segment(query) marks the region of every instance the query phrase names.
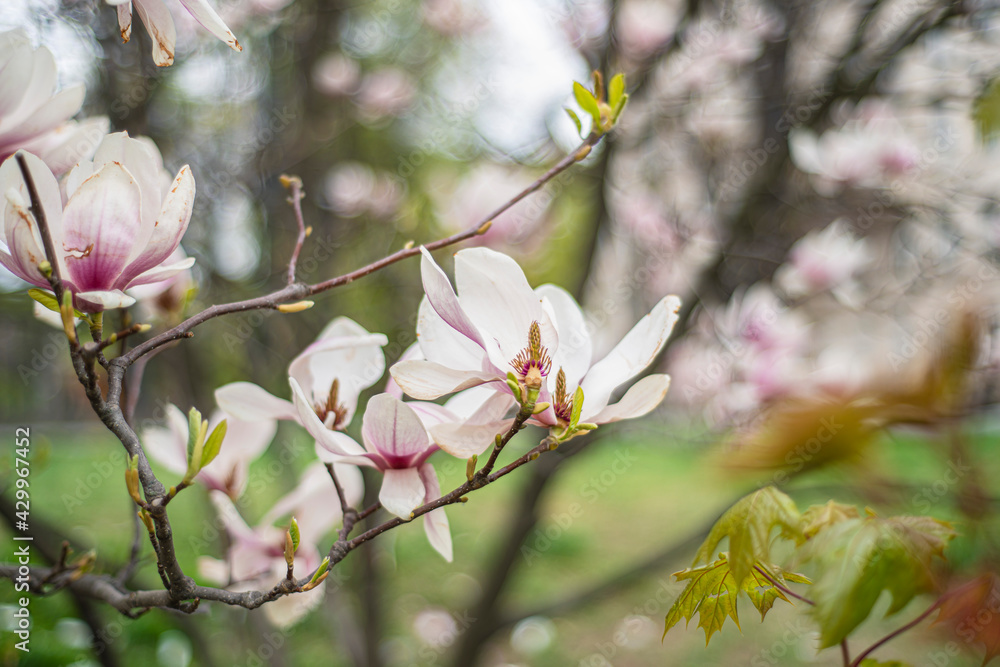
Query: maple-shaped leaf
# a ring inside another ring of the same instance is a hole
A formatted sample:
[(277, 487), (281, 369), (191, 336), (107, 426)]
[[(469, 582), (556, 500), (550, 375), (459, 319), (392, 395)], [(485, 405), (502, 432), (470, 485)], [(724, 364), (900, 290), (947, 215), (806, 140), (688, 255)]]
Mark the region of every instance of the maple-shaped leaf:
[(811, 612), (821, 629), (821, 649), (838, 644), (868, 617), (883, 590), (890, 591), (892, 602), (886, 616), (899, 612), (916, 594), (934, 591), (935, 585), (932, 568), (933, 556), (943, 557), (943, 549), (956, 534), (950, 524), (924, 516), (904, 516), (885, 518), (872, 515), (864, 518), (846, 519), (819, 532), (800, 549), (805, 561), (815, 561), (820, 573), (809, 597), (816, 603)]
[(824, 529), (845, 520), (860, 517), (856, 506), (843, 504), (830, 500), (826, 504), (810, 506), (802, 515), (803, 533), (807, 539), (812, 537)]
[(983, 644), (986, 650), (983, 666), (1000, 655), (1000, 616), (997, 612), (1000, 601), (1000, 576), (993, 573), (987, 573), (945, 594), (936, 623), (946, 622), (952, 626), (956, 634), (967, 644), (975, 642)]
[(781, 590), (765, 575), (765, 571), (774, 580), (783, 585), (788, 581), (810, 583), (806, 577), (791, 573), (783, 573), (776, 568), (758, 562), (741, 586), (737, 584), (726, 553), (721, 553), (716, 561), (700, 567), (686, 569), (673, 575), (679, 581), (688, 581), (687, 585), (666, 615), (664, 635), (683, 618), (689, 623), (697, 612), (699, 618), (698, 627), (704, 628), (707, 645), (715, 631), (720, 631), (727, 617), (732, 619), (739, 629), (737, 602), (740, 591), (745, 594), (760, 613), (762, 621), (777, 599), (790, 602)]
[(696, 554), (694, 564), (711, 561), (722, 538), (729, 538), (729, 560), (736, 587), (741, 585), (758, 561), (770, 562), (770, 551), (771, 535), (777, 527), (783, 537), (799, 541), (803, 539), (801, 529), (802, 517), (792, 499), (773, 486), (766, 486), (748, 495), (738, 501), (721, 516)]

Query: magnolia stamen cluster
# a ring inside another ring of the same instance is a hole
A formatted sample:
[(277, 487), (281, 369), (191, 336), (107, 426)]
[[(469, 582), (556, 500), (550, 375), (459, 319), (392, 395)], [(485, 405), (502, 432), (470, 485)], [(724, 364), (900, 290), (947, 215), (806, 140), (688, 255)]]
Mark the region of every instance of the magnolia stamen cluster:
[(541, 388), (543, 380), (551, 370), (552, 362), (547, 350), (541, 343), (541, 334), (539, 325), (537, 321), (533, 321), (529, 328), (529, 343), (527, 347), (521, 350), (511, 362), (512, 367), (518, 375), (518, 379), (531, 389)]

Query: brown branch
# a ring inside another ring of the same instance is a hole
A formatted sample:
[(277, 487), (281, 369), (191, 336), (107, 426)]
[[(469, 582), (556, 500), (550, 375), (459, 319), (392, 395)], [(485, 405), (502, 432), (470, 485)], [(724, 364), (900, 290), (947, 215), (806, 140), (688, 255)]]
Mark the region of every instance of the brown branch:
[(291, 190), (291, 194), (287, 200), (293, 208), (298, 228), (298, 234), (293, 252), (288, 265), (287, 284), (292, 286), (295, 282), (296, 263), (308, 233), (305, 225), (302, 211), (301, 202), (305, 195), (302, 189), (302, 180), (296, 176), (284, 176), (280, 177), (281, 183)]
[(892, 639), (914, 627), (923, 621), (951, 596), (945, 595), (936, 600), (929, 608), (912, 621), (890, 633), (865, 650), (849, 664), (849, 667), (859, 667), (865, 658), (877, 649)]

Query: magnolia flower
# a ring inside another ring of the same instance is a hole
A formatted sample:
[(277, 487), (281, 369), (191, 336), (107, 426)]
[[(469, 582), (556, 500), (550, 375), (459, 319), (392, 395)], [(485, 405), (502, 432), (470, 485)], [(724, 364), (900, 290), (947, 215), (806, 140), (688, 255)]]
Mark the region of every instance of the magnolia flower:
[(21, 148), (39, 157), (55, 175), (60, 175), (81, 159), (90, 155), (108, 130), (108, 118), (96, 117), (78, 122), (67, 120), (79, 111), (83, 103), (85, 92), (83, 85), (78, 85), (56, 92), (57, 72), (53, 54), (46, 48), (34, 48), (24, 30), (17, 30), (0, 33), (0, 133), (0, 161), (4, 160)]
[(776, 283), (782, 287), (788, 295), (797, 298), (846, 285), (851, 279), (871, 262), (873, 256), (864, 239), (855, 239), (843, 219), (838, 219), (821, 231), (811, 231), (796, 243), (789, 252), (790, 263), (780, 268), (775, 277)]
[(400, 361), (389, 370), (404, 392), (423, 401), (484, 384), (495, 391), (481, 403), (469, 423), (444, 423), (430, 428), (435, 441), (447, 452), (463, 458), (482, 452), (493, 440), (483, 436), (492, 428), (502, 428), (511, 422), (503, 416), (516, 402), (505, 380), (510, 371), (522, 382), (530, 378), (541, 383), (538, 403), (550, 403), (548, 408), (532, 418), (530, 422), (547, 427), (566, 427), (573, 409), (573, 398), (578, 386), (584, 394), (580, 421), (601, 424), (645, 415), (662, 401), (669, 386), (669, 375), (650, 375), (631, 386), (618, 403), (609, 404), (613, 392), (649, 365), (663, 346), (677, 318), (680, 300), (673, 296), (665, 297), (639, 322), (605, 358), (593, 364), (591, 338), (581, 309), (564, 289), (548, 284), (532, 290), (519, 266), (507, 256), (485, 248), (474, 248), (461, 251), (455, 255), (457, 295), (443, 272), (424, 248), (421, 269), (426, 296), (418, 313), (417, 334), (424, 358)]
[[(106, 0), (107, 4), (116, 7), (121, 36), (124, 42), (128, 42), (131, 36), (133, 5), (152, 39), (152, 53), (155, 64), (159, 66), (168, 66), (173, 63), (176, 38), (176, 31), (173, 19), (163, 0)], [(242, 51), (242, 47), (224, 22), (206, 0), (179, 0), (185, 9), (205, 28), (236, 51)]]
[(314, 342), (292, 361), (289, 367), (289, 376), (295, 403), (276, 397), (257, 385), (247, 382), (237, 382), (220, 387), (215, 393), (217, 403), (225, 412), (241, 419), (252, 420), (265, 418), (296, 421), (304, 425), (298, 407), (312, 414), (334, 438), (342, 437), (354, 443), (348, 436), (338, 432), (351, 423), (361, 391), (373, 385), (383, 374), (385, 366), (384, 355), (381, 349), (388, 341), (383, 334), (372, 334), (349, 318), (339, 317), (331, 321)]
[[(380, 492), (379, 499), (385, 510), (407, 521), (414, 509), (441, 496), (440, 487), (435, 470), (427, 460), (438, 448), (431, 439), (420, 416), (407, 404), (388, 394), (379, 394), (370, 400), (364, 413), (362, 430), (363, 448), (346, 435), (333, 432), (324, 427), (315, 414), (299, 402), (300, 416), (307, 429), (317, 442), (317, 452), (323, 460), (373, 467), (383, 473), (383, 482)], [(452, 561), (452, 545), (448, 521), (443, 508), (424, 514), (424, 527), (430, 544), (448, 561)], [(424, 411), (423, 418), (433, 420), (428, 411)]]
[[(228, 496), (219, 492), (212, 492), (211, 497), (231, 543), (223, 562), (206, 556), (198, 559), (200, 575), (218, 585), (224, 585), (235, 591), (256, 590), (273, 586), (285, 576), (287, 568), (284, 558), (285, 536), (290, 516), (294, 516), (299, 527), (300, 541), (295, 557), (294, 574), (301, 579), (320, 565), (319, 542), (330, 529), (342, 520), (339, 497), (323, 463), (317, 462), (304, 471), (294, 491), (279, 500), (254, 528), (249, 527)], [(293, 625), (322, 601), (322, 585), (309, 591), (283, 597), (265, 606), (264, 610), (270, 621), (281, 628)], [(337, 465), (335, 470), (349, 504), (357, 505), (363, 497), (363, 480), (357, 468), (349, 465)], [(281, 527), (273, 525), (282, 518)]]
[[(162, 187), (163, 161), (152, 142), (129, 138), (125, 132), (106, 136), (98, 148), (93, 161), (80, 162), (65, 178), (65, 206), (55, 177), (39, 158), (22, 152), (33, 176), (52, 238), (56, 256), (48, 260), (57, 265), (66, 287), (73, 293), (76, 307), (81, 311), (94, 312), (131, 305), (135, 300), (122, 291), (130, 287), (164, 280), (193, 265), (193, 257), (171, 265), (162, 264), (178, 246), (190, 220), (196, 186), (189, 167), (183, 166), (165, 194)], [(0, 165), (0, 192), (4, 192), (3, 214), (6, 248), (0, 249), (0, 263), (21, 279), (45, 289), (50, 284), (37, 265), (45, 258), (44, 247), (34, 216), (29, 210), (29, 194), (14, 156)]]
[[(202, 469), (194, 479), (211, 490), (222, 492), (232, 498), (239, 498), (246, 488), (250, 463), (257, 459), (269, 445), (278, 429), (275, 420), (244, 421), (228, 417), (225, 440), (217, 456), (209, 465)], [(167, 427), (154, 427), (145, 430), (141, 436), (149, 456), (171, 472), (184, 475), (188, 468), (187, 451), (189, 421), (182, 411), (172, 404), (167, 409)], [(217, 411), (209, 419), (209, 434), (227, 416)]]

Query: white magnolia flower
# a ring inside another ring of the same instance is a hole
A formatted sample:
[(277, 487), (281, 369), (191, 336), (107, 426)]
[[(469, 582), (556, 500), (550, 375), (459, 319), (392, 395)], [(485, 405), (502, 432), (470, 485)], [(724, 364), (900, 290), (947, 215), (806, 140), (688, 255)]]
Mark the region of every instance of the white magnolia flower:
[(82, 83), (56, 92), (57, 72), (54, 56), (47, 48), (34, 48), (24, 30), (0, 32), (0, 162), (22, 149), (39, 157), (55, 175), (60, 175), (80, 160), (91, 155), (108, 130), (109, 122), (106, 117), (95, 117), (76, 122), (68, 119), (79, 111), (84, 100), (85, 90)]
[[(107, 4), (116, 7), (120, 31), (123, 41), (128, 42), (131, 36), (133, 7), (149, 33), (153, 44), (152, 53), (155, 64), (159, 66), (168, 66), (173, 63), (176, 38), (176, 30), (173, 19), (164, 0), (106, 0)], [(224, 22), (206, 0), (179, 0), (186, 10), (205, 28), (236, 51), (242, 51), (242, 47)]]
[(593, 363), (591, 338), (581, 309), (564, 289), (546, 284), (532, 291), (520, 267), (508, 256), (482, 247), (463, 250), (455, 255), (457, 295), (444, 273), (424, 249), (421, 269), (426, 296), (420, 307), (417, 326), (420, 348), (425, 358), (400, 361), (389, 370), (402, 390), (416, 399), (426, 400), (485, 384), (493, 390), (467, 423), (445, 423), (430, 428), (434, 440), (447, 452), (463, 458), (482, 452), (492, 441), (492, 433), (510, 423), (505, 415), (516, 402), (505, 380), (509, 371), (522, 380), (530, 374), (540, 374), (543, 380), (538, 402), (550, 402), (549, 408), (532, 418), (532, 423), (550, 427), (566, 426), (572, 411), (574, 393), (579, 386), (585, 395), (580, 421), (601, 424), (645, 415), (661, 402), (669, 387), (669, 375), (650, 375), (633, 384), (618, 403), (609, 404), (613, 393), (650, 364), (664, 345), (676, 320), (680, 302), (674, 295), (663, 298), (604, 359)]
[(810, 231), (792, 247), (789, 254), (790, 262), (779, 269), (774, 280), (792, 297), (797, 298), (844, 286), (872, 261), (873, 255), (864, 239), (855, 239), (843, 219), (838, 219), (821, 231)]
[[(75, 306), (86, 313), (131, 305), (136, 300), (123, 292), (130, 287), (162, 281), (192, 266), (193, 257), (173, 264), (164, 263), (176, 249), (189, 224), (195, 193), (195, 181), (188, 166), (182, 167), (171, 185), (164, 187), (162, 157), (150, 140), (132, 139), (125, 132), (107, 135), (97, 148), (93, 161), (82, 161), (64, 178), (65, 204), (54, 174), (34, 155), (23, 153), (35, 183), (52, 237), (56, 256), (49, 259), (58, 267), (66, 287), (73, 293)], [(0, 165), (0, 192), (6, 194), (2, 206), (6, 247), (0, 247), (0, 263), (18, 277), (39, 287), (48, 288), (50, 283), (37, 266), (45, 256), (41, 237), (29, 205), (29, 194), (14, 156)]]

